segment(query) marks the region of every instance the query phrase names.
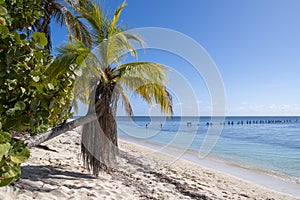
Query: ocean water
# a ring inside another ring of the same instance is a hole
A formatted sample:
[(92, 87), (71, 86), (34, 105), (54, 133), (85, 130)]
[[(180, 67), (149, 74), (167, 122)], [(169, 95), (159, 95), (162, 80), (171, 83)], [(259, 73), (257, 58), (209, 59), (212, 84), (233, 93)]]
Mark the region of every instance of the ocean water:
[(209, 154), (207, 156), (234, 164), (240, 166), (259, 170), (269, 173), (291, 178), (299, 183), (300, 177), (300, 117), (227, 117), (223, 119), (219, 118), (201, 117), (175, 117), (171, 118), (159, 117), (134, 117), (132, 120), (127, 117), (117, 117), (118, 127), (118, 134), (121, 139), (136, 139), (143, 142), (148, 142), (162, 146), (166, 146), (176, 148), (182, 151), (186, 151), (198, 153), (202, 151)]

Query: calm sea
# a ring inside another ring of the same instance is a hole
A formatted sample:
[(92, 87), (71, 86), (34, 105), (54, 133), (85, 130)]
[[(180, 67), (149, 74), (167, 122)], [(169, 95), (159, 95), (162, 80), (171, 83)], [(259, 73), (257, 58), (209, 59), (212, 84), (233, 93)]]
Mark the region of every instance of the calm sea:
[(299, 180), (300, 178), (300, 117), (226, 117), (225, 119), (215, 120), (217, 122), (211, 123), (211, 117), (174, 117), (170, 119), (162, 117), (136, 117), (132, 120), (126, 117), (118, 117), (118, 131), (119, 137), (124, 139), (133, 138), (163, 146), (167, 146), (198, 153), (208, 139), (208, 129), (221, 129), (220, 135), (216, 134), (212, 137), (214, 142), (208, 142), (209, 146), (213, 147), (208, 156), (234, 164), (260, 170), (274, 174), (287, 176)]

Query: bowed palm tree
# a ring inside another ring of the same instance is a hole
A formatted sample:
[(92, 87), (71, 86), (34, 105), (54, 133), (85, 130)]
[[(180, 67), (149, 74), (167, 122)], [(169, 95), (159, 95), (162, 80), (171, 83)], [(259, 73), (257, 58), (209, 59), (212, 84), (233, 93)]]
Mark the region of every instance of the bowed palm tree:
[[(118, 153), (118, 143), (116, 117), (116, 113), (119, 102), (122, 102), (126, 111), (129, 116), (133, 116), (132, 106), (127, 95), (126, 91), (132, 91), (148, 103), (159, 105), (162, 111), (168, 115), (172, 115), (172, 101), (171, 96), (166, 89), (167, 78), (165, 74), (166, 67), (157, 63), (145, 62), (133, 62), (123, 63), (126, 54), (130, 53), (133, 57), (137, 58), (137, 52), (132, 43), (133, 40), (143, 47), (143, 42), (140, 37), (133, 33), (129, 32), (122, 32), (118, 26), (117, 22), (125, 4), (124, 2), (115, 12), (112, 19), (103, 15), (103, 12), (98, 5), (93, 4), (90, 10), (82, 14), (92, 28), (93, 38), (93, 43), (98, 45), (91, 52), (84, 44), (77, 40), (62, 47), (58, 50), (61, 54), (57, 59), (66, 63), (76, 60), (83, 60), (78, 58), (85, 57), (84, 65), (87, 65), (82, 70), (82, 76), (78, 77), (74, 92), (76, 97), (82, 101), (89, 104), (88, 113), (96, 113), (97, 120), (84, 126), (82, 131), (81, 152), (85, 166), (97, 176), (100, 170), (109, 171), (114, 167)], [(60, 64), (52, 66), (49, 74), (54, 74), (64, 73)]]

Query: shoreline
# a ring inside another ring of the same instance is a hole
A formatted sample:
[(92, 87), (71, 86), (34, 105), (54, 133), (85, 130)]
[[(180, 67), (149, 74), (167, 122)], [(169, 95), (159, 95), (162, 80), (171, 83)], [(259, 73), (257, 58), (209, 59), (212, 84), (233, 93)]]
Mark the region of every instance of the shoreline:
[[(226, 172), (221, 170), (215, 169), (216, 163), (220, 164), (220, 162), (215, 160), (214, 161), (210, 160), (207, 163), (211, 164), (208, 168), (207, 164), (203, 165), (203, 162), (195, 162), (194, 160), (190, 160), (189, 157), (184, 154), (183, 156), (179, 158), (172, 155), (168, 152), (160, 151), (158, 152), (154, 149), (148, 146), (145, 147), (144, 145), (130, 142), (128, 141), (120, 140), (124, 143), (126, 143), (131, 146), (132, 144), (136, 145), (141, 148), (145, 151), (146, 150), (150, 152), (144, 156), (150, 157), (159, 154), (166, 156), (168, 160), (168, 163), (165, 163), (165, 166), (173, 166), (179, 163), (183, 163), (185, 167), (187, 162), (189, 166), (194, 165), (192, 166), (203, 171), (207, 170), (211, 173), (215, 173), (216, 176), (220, 176), (223, 178), (228, 179), (233, 182), (238, 181), (238, 184), (249, 186), (249, 190), (253, 186), (266, 191), (276, 194), (284, 195), (284, 199), (290, 199), (288, 198), (296, 199), (300, 199), (300, 192), (299, 194), (300, 184), (293, 185), (298, 188), (294, 188), (292, 193), (295, 192), (295, 194), (290, 194), (287, 192), (277, 190), (273, 188), (267, 187), (256, 183), (256, 182), (245, 179), (241, 176), (232, 175), (232, 171)], [(252, 196), (243, 195), (243, 192), (247, 192), (242, 190), (241, 195), (243, 197), (247, 196), (247, 199), (252, 199)], [(277, 182), (270, 183), (268, 179), (267, 182), (273, 186), (276, 186)], [(232, 170), (234, 166), (230, 166), (229, 170)], [(253, 179), (262, 178), (259, 176), (257, 176)], [(275, 199), (281, 199), (281, 197), (275, 197)], [(272, 195), (267, 197), (273, 199)], [(288, 184), (287, 189), (291, 189)], [(281, 181), (276, 178), (275, 181)], [(227, 166), (229, 164), (223, 163)], [(218, 179), (217, 182), (221, 182)], [(253, 174), (248, 174), (251, 175)], [(272, 178), (274, 177), (269, 177)]]
[[(151, 141), (145, 141), (124, 136), (120, 140), (138, 145), (152, 149), (152, 150), (165, 153), (169, 155), (179, 157), (176, 159), (182, 159), (188, 161), (206, 168), (215, 170), (222, 173), (247, 181), (253, 184), (267, 188), (273, 191), (291, 195), (300, 198), (300, 178), (294, 177), (288, 175), (252, 167), (250, 166), (244, 166), (234, 162), (221, 159), (212, 156), (208, 156), (204, 158), (199, 158), (197, 152), (190, 150), (186, 150), (178, 148), (173, 146), (169, 146), (166, 148), (161, 144), (156, 143)], [(177, 154), (180, 153), (180, 155)]]
[(225, 173), (182, 159), (177, 159), (170, 155), (163, 152), (158, 152), (147, 147), (132, 143), (119, 140), (120, 153), (119, 166), (115, 171), (109, 174), (102, 172), (98, 178), (91, 176), (82, 164), (80, 156), (80, 134), (75, 131), (70, 131), (42, 144), (48, 146), (51, 151), (38, 148), (31, 148), (31, 156), (22, 166), (22, 174), (20, 180), (14, 183), (13, 185), (0, 188), (0, 199), (78, 199), (128, 199), (132, 200), (137, 199), (269, 199), (278, 199), (287, 200), (300, 199), (299, 197), (283, 194), (254, 184), (239, 178), (234, 177)]
[[(299, 125), (295, 126), (293, 125), (283, 128), (274, 127), (273, 133), (269, 133), (264, 126), (262, 127), (255, 125), (250, 130), (247, 125), (232, 127), (224, 127), (224, 128), (219, 138), (209, 156), (226, 163), (243, 168), (251, 169), (283, 178), (295, 182), (300, 183), (299, 163), (297, 159), (300, 155), (298, 150), (297, 142), (298, 140), (296, 131), (293, 129), (298, 129)], [(188, 151), (203, 152), (201, 145), (205, 139), (208, 128), (205, 125), (189, 127), (185, 127), (185, 123), (179, 122), (166, 123), (166, 128), (159, 129), (161, 125), (152, 119), (155, 123), (147, 129), (139, 125), (146, 123), (147, 119), (141, 119), (139, 122), (138, 119), (135, 126), (127, 122), (121, 123), (118, 127), (119, 135), (138, 140), (145, 143), (149, 142), (160, 145), (182, 149), (188, 149)], [(291, 140), (288, 139), (289, 135), (281, 134), (282, 130), (290, 134)], [(272, 139), (274, 132), (274, 140)]]

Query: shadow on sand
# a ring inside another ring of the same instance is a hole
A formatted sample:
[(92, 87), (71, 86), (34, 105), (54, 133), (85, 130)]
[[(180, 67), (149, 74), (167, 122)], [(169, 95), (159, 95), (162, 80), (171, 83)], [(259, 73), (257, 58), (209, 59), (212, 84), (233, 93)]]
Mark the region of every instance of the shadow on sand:
[[(22, 166), (22, 173), (20, 179), (14, 183), (14, 186), (19, 188), (28, 190), (33, 191), (50, 192), (60, 186), (64, 186), (70, 189), (79, 189), (83, 188), (90, 189), (92, 188), (87, 186), (81, 185), (76, 185), (80, 179), (97, 179), (89, 174), (62, 170), (62, 169), (49, 165), (38, 165), (36, 166)], [(46, 184), (53, 186), (51, 187), (42, 187)], [(36, 182), (39, 181), (39, 184), (32, 184), (32, 181)], [(64, 182), (69, 180), (68, 184), (64, 183)]]

